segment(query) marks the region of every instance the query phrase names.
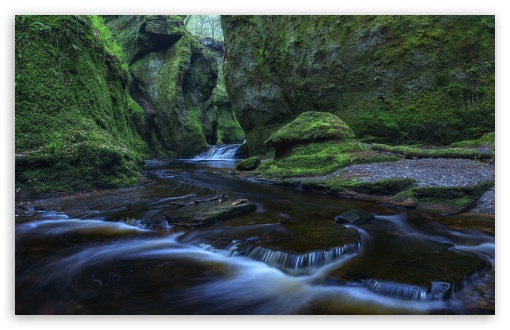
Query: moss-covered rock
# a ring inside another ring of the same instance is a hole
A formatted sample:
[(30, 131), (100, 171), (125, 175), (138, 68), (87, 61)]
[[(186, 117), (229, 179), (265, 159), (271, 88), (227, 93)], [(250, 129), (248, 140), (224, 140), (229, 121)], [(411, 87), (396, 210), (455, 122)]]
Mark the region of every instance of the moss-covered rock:
[(326, 112), (316, 112), (310, 111), (300, 115), (289, 124), (286, 125), (276, 132), (271, 135), (265, 142), (266, 145), (274, 146), (281, 143), (297, 143), (314, 142), (329, 139), (352, 139), (355, 137), (352, 129), (336, 116)]
[(257, 169), (259, 165), (260, 167), (261, 162), (261, 158), (258, 156), (254, 156), (240, 161), (236, 163), (236, 168), (237, 170), (246, 171), (251, 171)]
[(494, 131), (495, 99), (495, 16), (389, 16), (328, 16), (221, 16), (225, 42), (225, 70), (227, 90), (236, 116), (247, 137), (247, 142), (251, 155), (265, 153), (269, 148), (262, 144), (271, 134), (304, 112), (312, 110), (330, 112), (345, 120), (361, 141), (392, 144), (428, 143), (442, 145), (462, 140), (478, 138), (484, 133)]
[(307, 112), (299, 115), (296, 119), (275, 132), (265, 141), (265, 145), (275, 147), (274, 159), (265, 162), (258, 168), (264, 175), (283, 178), (287, 177), (314, 176), (329, 174), (351, 164), (395, 160), (396, 157), (380, 155), (372, 152), (356, 139), (352, 130), (340, 119), (331, 113), (323, 112)]
[(127, 86), (129, 78), (127, 66), (122, 60), (122, 54), (116, 53), (110, 39), (105, 38), (106, 29), (96, 17), (82, 16), (22, 16), (15, 17), (15, 140), (16, 162), (16, 187), (26, 192), (70, 191), (70, 190), (113, 187), (134, 183), (140, 176), (140, 161), (147, 147), (132, 125)]
[(264, 143), (264, 145), (276, 147), (275, 158), (279, 158), (287, 153), (290, 148), (297, 144), (302, 144), (312, 142), (318, 142), (328, 140), (341, 140), (346, 141), (355, 139), (354, 133), (350, 127), (346, 125), (343, 121), (333, 114), (325, 112), (316, 112), (310, 111), (300, 115), (293, 121), (272, 134)]
[(495, 132), (490, 132), (492, 133), (487, 133), (482, 135), (479, 139), (469, 140), (460, 141), (452, 143), (451, 144), (450, 146), (454, 148), (461, 148), (466, 147), (471, 148), (475, 147), (480, 148), (494, 148), (495, 146)]

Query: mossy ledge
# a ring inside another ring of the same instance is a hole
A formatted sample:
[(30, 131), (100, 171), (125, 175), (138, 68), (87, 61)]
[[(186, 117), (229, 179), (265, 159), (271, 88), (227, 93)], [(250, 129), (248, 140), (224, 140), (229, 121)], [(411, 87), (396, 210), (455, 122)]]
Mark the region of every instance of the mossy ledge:
[(457, 158), (477, 160), (483, 161), (484, 160), (491, 160), (495, 158), (495, 151), (487, 148), (481, 149), (453, 148), (428, 149), (403, 146), (390, 146), (382, 144), (373, 144), (368, 146), (373, 150), (402, 154), (404, 158)]

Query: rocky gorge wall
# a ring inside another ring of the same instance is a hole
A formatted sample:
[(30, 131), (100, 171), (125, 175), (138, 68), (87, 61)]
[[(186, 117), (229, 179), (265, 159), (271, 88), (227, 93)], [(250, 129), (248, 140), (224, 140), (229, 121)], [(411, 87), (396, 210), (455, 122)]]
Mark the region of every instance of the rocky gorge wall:
[(246, 134), (249, 151), (251, 155), (270, 151), (262, 144), (273, 132), (306, 111), (320, 111), (331, 112), (346, 122), (362, 141), (395, 144), (429, 144), (446, 145), (459, 140), (478, 138), (484, 133), (495, 131), (495, 16), (222, 16), (225, 45), (225, 73), (227, 90), (236, 116)]
[[(218, 137), (218, 131), (232, 123), (222, 121), (222, 111), (214, 103), (213, 92), (218, 82), (218, 66), (215, 52), (204, 45), (184, 29), (183, 20), (184, 16), (141, 16), (107, 16), (107, 22), (115, 37), (123, 46), (132, 76), (131, 95), (141, 109), (139, 113), (138, 125), (140, 132), (150, 146), (156, 156), (190, 157), (196, 155), (212, 144), (222, 143), (222, 139)], [(225, 141), (241, 142), (244, 134), (240, 137), (225, 136)], [(236, 129), (242, 132), (238, 124)]]
[(38, 16), (16, 16), (15, 53), (15, 89), (16, 187), (18, 192), (37, 193), (81, 190), (124, 186), (136, 182), (141, 176), (142, 159), (154, 157), (193, 157), (212, 144), (243, 142), (244, 134), (235, 117), (222, 80), (218, 78), (218, 62), (223, 59), (222, 45), (212, 40), (198, 40), (183, 28), (183, 16), (78, 16), (70, 15)]

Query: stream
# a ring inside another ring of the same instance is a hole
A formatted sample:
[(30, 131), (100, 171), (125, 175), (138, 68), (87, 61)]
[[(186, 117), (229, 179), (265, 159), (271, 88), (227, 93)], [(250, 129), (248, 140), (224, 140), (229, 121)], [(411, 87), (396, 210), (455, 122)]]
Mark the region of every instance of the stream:
[[(15, 314), (350, 314), (495, 314), (495, 233), (481, 228), (454, 229), (440, 223), (440, 216), (367, 202), (345, 199), (237, 178), (234, 174), (235, 161), (219, 157), (211, 160), (202, 159), (163, 161), (146, 161), (145, 176), (154, 183), (138, 188), (136, 198), (122, 198), (122, 191), (106, 200), (87, 200), (89, 208), (66, 204), (65, 211), (35, 210), (30, 214), (17, 216), (15, 228)], [(164, 221), (157, 226), (149, 226), (142, 220), (160, 218), (174, 201), (186, 202), (218, 196), (227, 192), (229, 202), (243, 198), (256, 205), (256, 211), (202, 227), (185, 230)], [(335, 216), (354, 209), (369, 211), (375, 216), (375, 220), (360, 224), (340, 224), (335, 222)]]

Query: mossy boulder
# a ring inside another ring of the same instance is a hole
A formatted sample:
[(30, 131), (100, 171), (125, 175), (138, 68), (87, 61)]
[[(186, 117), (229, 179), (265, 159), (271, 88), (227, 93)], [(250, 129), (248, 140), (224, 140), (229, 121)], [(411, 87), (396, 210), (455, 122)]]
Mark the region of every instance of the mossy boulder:
[(261, 158), (258, 156), (254, 156), (240, 161), (236, 163), (236, 168), (237, 170), (246, 171), (251, 171), (257, 169), (259, 165), (260, 167), (261, 162)]
[[(333, 114), (325, 112), (305, 112), (292, 121), (275, 132), (265, 141), (264, 145), (275, 147), (274, 159), (265, 162), (257, 168), (265, 175), (280, 177), (319, 176), (331, 173), (351, 164), (379, 161), (383, 161), (387, 158), (370, 152), (363, 144), (356, 140), (353, 131), (343, 121)], [(393, 160), (395, 157), (387, 157)]]
[(140, 166), (145, 144), (132, 125), (128, 88), (129, 75), (126, 63), (122, 61), (122, 55), (112, 51), (113, 47), (104, 36), (105, 28), (94, 16), (28, 16), (23, 15), (15, 17), (15, 145), (16, 187), (25, 192), (36, 193), (115, 187), (135, 183), (140, 177)]
[(327, 112), (320, 112), (310, 111), (301, 114), (291, 122), (272, 134), (263, 144), (267, 146), (271, 146), (275, 148), (275, 158), (281, 158), (290, 152), (295, 145), (302, 144), (306, 144), (312, 142), (319, 142), (328, 140), (347, 141), (354, 139), (354, 133), (351, 128), (335, 115)]
[(291, 122), (272, 134), (264, 143), (264, 145), (276, 147), (275, 158), (279, 158), (286, 154), (293, 145), (313, 142), (318, 142), (328, 140), (353, 140), (355, 136), (351, 128), (335, 115), (325, 112), (315, 112), (311, 111), (303, 113)]
[(302, 113), (310, 110), (331, 112), (346, 122), (361, 141), (391, 144), (405, 144), (424, 143), (446, 145), (456, 141), (476, 139), (484, 133), (494, 131), (495, 123), (495, 17), (466, 15), (371, 16), (367, 15), (341, 16), (330, 15), (310, 16), (287, 15), (243, 16), (225, 16), (221, 16), (224, 35), (226, 60), (224, 66), (228, 94), (237, 118), (246, 135), (250, 155), (262, 154), (270, 150), (263, 143), (270, 135)]

